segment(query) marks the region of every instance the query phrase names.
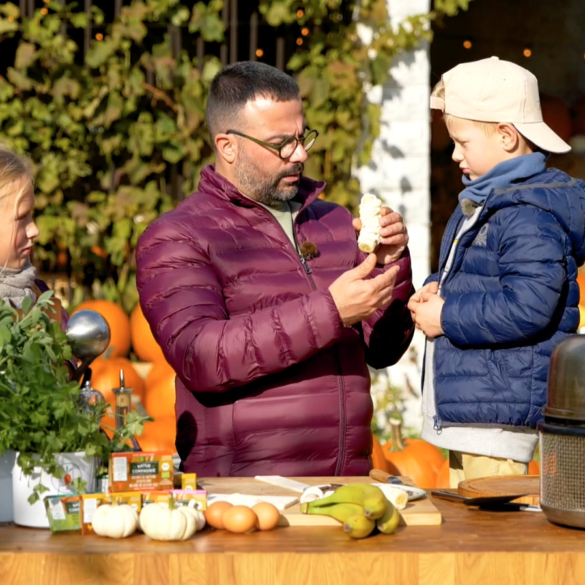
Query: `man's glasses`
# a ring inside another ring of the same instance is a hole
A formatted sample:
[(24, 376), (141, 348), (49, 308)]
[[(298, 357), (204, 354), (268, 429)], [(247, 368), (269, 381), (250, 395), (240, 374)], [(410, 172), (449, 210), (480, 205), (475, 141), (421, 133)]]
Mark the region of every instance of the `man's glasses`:
[(247, 139), (272, 150), (276, 151), (281, 159), (286, 160), (292, 156), (300, 143), (304, 147), (305, 151), (309, 151), (314, 144), (318, 136), (318, 131), (307, 128), (307, 134), (298, 138), (294, 137), (290, 137), (286, 139), (279, 145), (271, 144), (247, 135), (235, 130), (228, 130), (225, 134), (233, 134)]

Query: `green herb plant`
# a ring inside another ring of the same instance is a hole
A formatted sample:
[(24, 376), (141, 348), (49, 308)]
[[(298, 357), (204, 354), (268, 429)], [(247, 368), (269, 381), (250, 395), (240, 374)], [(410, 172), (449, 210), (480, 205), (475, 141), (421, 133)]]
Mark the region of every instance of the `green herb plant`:
[[(27, 477), (40, 470), (59, 479), (64, 476), (64, 470), (57, 460), (57, 455), (62, 453), (83, 452), (89, 457), (94, 456), (106, 464), (111, 452), (128, 450), (127, 442), (133, 435), (141, 433), (145, 421), (151, 419), (141, 416), (135, 411), (130, 412), (124, 425), (118, 430), (112, 429), (112, 440), (100, 428), (100, 420), (108, 406), (104, 403), (86, 404), (80, 400), (81, 390), (79, 383), (71, 380), (71, 371), (67, 364), (73, 357), (67, 338), (60, 325), (50, 319), (49, 313), (53, 305), (51, 299), (53, 292), (47, 291), (41, 295), (34, 306), (30, 299), (24, 299), (22, 311), (0, 302), (0, 456), (9, 449), (19, 453), (17, 463)], [(48, 488), (39, 482), (34, 488), (28, 502), (34, 504)], [(82, 479), (75, 479), (70, 486), (78, 493), (83, 493), (87, 487)]]

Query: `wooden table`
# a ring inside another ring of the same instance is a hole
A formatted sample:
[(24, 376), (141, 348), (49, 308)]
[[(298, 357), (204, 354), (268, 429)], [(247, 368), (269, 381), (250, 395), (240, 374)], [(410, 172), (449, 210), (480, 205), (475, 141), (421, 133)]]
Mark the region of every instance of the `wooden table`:
[(180, 543), (159, 543), (139, 534), (121, 541), (69, 534), (51, 535), (48, 531), (21, 528), (10, 525), (0, 526), (0, 585), (314, 585), (537, 585), (585, 583), (585, 532), (551, 525), (542, 513), (522, 512), (490, 512), (466, 509), (463, 505), (434, 499), (445, 520), (441, 526), (403, 527), (393, 536), (378, 535), (359, 541), (351, 541), (339, 527), (288, 527), (269, 532), (238, 535), (207, 529), (189, 541)]

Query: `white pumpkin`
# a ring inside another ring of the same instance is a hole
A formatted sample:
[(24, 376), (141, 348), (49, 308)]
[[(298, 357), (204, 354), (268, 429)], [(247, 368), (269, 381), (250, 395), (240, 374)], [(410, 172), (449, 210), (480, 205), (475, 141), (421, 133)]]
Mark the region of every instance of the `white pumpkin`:
[(197, 530), (197, 521), (196, 516), (185, 508), (174, 508), (174, 502), (171, 501), (169, 507), (157, 503), (153, 503), (145, 506), (140, 513), (140, 525), (142, 530), (146, 535), (155, 540), (167, 541), (186, 540), (190, 538)]
[(196, 531), (202, 530), (205, 526), (206, 522), (204, 514), (200, 510), (190, 505), (195, 502), (191, 501), (188, 506), (179, 508), (178, 509), (184, 513), (188, 513), (194, 516), (196, 520)]
[(136, 530), (138, 523), (138, 516), (136, 511), (130, 506), (125, 504), (119, 505), (115, 504), (102, 504), (95, 510), (92, 520), (93, 531), (100, 536), (112, 538), (124, 538), (133, 534)]

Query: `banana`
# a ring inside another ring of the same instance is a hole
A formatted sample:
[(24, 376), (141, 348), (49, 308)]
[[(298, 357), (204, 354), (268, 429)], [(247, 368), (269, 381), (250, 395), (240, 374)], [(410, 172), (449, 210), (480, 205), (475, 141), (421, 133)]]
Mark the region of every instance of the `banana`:
[(369, 536), (376, 527), (376, 522), (367, 518), (362, 515), (355, 515), (346, 520), (343, 527), (345, 532), (353, 539), (360, 539)]
[(399, 524), (400, 520), (400, 515), (397, 508), (391, 503), (393, 502), (387, 501), (386, 513), (382, 517), (376, 520), (376, 525), (379, 531), (384, 534), (391, 534), (395, 531)]
[(408, 501), (408, 496), (406, 492), (400, 489), (390, 489), (384, 492), (388, 500), (399, 510), (406, 508)]
[(352, 503), (341, 503), (318, 507), (312, 506), (313, 502), (301, 504), (301, 511), (305, 514), (313, 514), (329, 516), (344, 524), (348, 519), (358, 515), (363, 516), (364, 511), (362, 506)]
[(327, 497), (312, 501), (310, 504), (315, 507), (322, 507), (330, 504), (349, 503), (357, 504), (363, 507), (363, 514), (372, 520), (380, 518), (385, 514), (387, 505), (387, 500), (383, 492), (376, 486), (364, 483), (356, 483), (342, 486), (336, 490), (333, 494)]

